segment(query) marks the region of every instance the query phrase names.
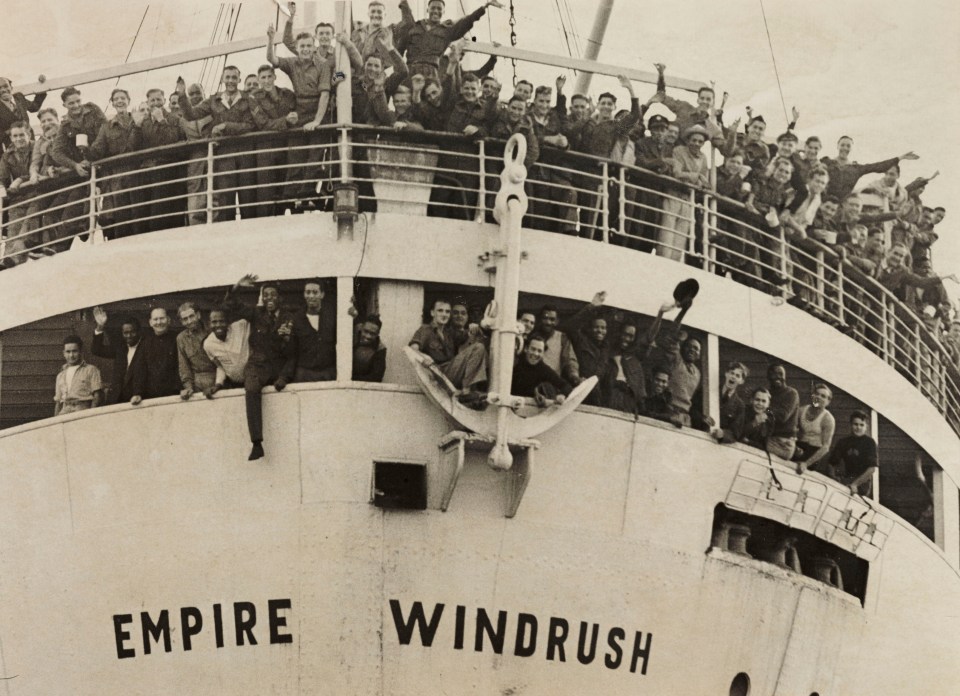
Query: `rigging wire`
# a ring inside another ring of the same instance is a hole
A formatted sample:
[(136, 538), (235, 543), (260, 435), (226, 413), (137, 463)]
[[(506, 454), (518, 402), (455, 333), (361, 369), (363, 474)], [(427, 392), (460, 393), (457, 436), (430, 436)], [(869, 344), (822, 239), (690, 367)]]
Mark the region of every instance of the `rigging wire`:
[(773, 47), (772, 40), (764, 7), (763, 0), (759, 0), (761, 10), (771, 55), (784, 115), (786, 121), (789, 125), (790, 121), (786, 107), (783, 91)]
[(560, 24), (569, 56), (573, 56), (571, 48), (570, 39), (563, 16), (559, 0), (554, 0), (555, 7), (559, 18)]
[[(243, 3), (241, 2), (237, 8), (236, 15), (232, 29), (229, 32), (229, 41), (232, 42), (234, 37), (242, 8)], [(225, 67), (229, 57), (229, 52), (223, 56), (223, 61)]]
[(582, 43), (578, 32), (576, 28), (576, 24), (574, 18), (571, 7), (568, 0), (563, 0), (563, 5), (566, 11), (567, 18), (570, 28), (570, 33), (573, 38), (573, 46), (576, 51), (578, 57), (582, 57)]
[[(136, 43), (151, 5), (148, 4), (142, 17), (128, 51), (124, 60), (124, 64), (128, 63), (130, 57), (131, 57), (133, 49)], [(121, 77), (118, 77), (115, 83), (115, 87), (119, 85)]]
[[(219, 8), (217, 17), (208, 43), (208, 47), (214, 44), (220, 25), (221, 20), (224, 10), (224, 6), (222, 3)], [(203, 85), (209, 69), (210, 59), (208, 58), (202, 61), (200, 72), (197, 81), (199, 84)]]

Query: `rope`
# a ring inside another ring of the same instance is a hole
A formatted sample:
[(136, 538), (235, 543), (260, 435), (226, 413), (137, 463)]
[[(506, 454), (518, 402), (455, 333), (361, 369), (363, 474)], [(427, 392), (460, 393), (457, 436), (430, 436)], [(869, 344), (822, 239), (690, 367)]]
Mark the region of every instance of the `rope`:
[(773, 47), (772, 40), (764, 7), (763, 0), (759, 0), (761, 10), (771, 55), (772, 60), (785, 119), (789, 125), (790, 119), (785, 105), (785, 101), (783, 91)]

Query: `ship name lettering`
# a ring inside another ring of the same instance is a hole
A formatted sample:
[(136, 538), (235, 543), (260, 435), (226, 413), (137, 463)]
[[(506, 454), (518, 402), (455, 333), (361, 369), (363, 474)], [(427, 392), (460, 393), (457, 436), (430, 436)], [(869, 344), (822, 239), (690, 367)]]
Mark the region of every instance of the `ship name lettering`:
[[(132, 658), (137, 656), (133, 634), (135, 625), (139, 623), (143, 655), (148, 655), (162, 647), (162, 651), (168, 653), (173, 651), (175, 628), (171, 628), (171, 610), (163, 609), (155, 614), (142, 610), (137, 623), (133, 614), (117, 614), (113, 616), (114, 634), (118, 659)], [(213, 642), (218, 649), (225, 647), (224, 614), (231, 614), (229, 604), (225, 613), (222, 604), (213, 604), (211, 612), (205, 619), (204, 613), (197, 607), (191, 606), (179, 608), (180, 630), (180, 641), (183, 651), (192, 651), (196, 639), (205, 629), (210, 630), (212, 621)], [(252, 602), (239, 601), (232, 604), (233, 641), (238, 647), (248, 645), (254, 646), (259, 643), (253, 631), (257, 624), (257, 606)], [(291, 609), (292, 603), (290, 599), (272, 599), (267, 602), (269, 644), (289, 644), (293, 642), (293, 636), (285, 631), (288, 618), (280, 612)]]
[[(537, 655), (538, 638), (542, 648), (541, 653), (546, 660), (564, 662), (576, 660), (583, 665), (601, 661), (598, 657), (601, 629), (600, 624), (583, 621), (573, 624), (565, 618), (552, 616), (544, 622), (531, 613), (517, 613), (513, 621), (507, 611), (491, 612), (484, 608), (478, 608), (472, 613), (474, 628), (472, 637), (468, 628), (468, 608), (457, 604), (454, 614), (452, 645), (455, 650), (469, 649), (470, 644), (476, 653), (488, 649), (497, 654), (509, 653), (511, 647), (507, 639), (513, 635), (512, 654), (518, 657), (531, 657)], [(406, 615), (398, 599), (390, 599), (389, 604), (399, 644), (410, 645), (416, 636), (423, 647), (431, 648), (440, 631), (446, 604), (436, 603), (428, 616), (421, 601), (415, 601)], [(646, 675), (651, 652), (652, 634), (634, 631), (631, 652), (626, 629), (619, 627), (612, 627), (606, 630), (605, 651), (602, 656), (602, 663), (607, 669), (616, 670), (626, 665), (625, 646), (629, 653), (629, 672)]]

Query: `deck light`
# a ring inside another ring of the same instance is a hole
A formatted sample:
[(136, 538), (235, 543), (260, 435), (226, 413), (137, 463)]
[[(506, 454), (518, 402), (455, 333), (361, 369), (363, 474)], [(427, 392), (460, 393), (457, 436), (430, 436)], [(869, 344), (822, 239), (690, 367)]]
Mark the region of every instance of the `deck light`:
[(359, 216), (359, 191), (357, 185), (349, 182), (341, 182), (334, 185), (333, 190), (333, 216), (335, 220), (339, 221), (343, 219), (354, 220)]

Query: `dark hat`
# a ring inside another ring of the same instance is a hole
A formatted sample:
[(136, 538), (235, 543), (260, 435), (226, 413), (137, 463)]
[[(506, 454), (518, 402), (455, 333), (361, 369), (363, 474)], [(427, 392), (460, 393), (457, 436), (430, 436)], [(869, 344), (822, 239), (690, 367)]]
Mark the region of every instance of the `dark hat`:
[(669, 120), (661, 114), (657, 114), (652, 116), (651, 116), (648, 122), (648, 129), (652, 130), (656, 127), (660, 127), (665, 128), (669, 125)]
[(761, 122), (765, 124), (766, 126), (766, 121), (762, 115), (757, 115), (749, 120), (748, 125), (749, 125), (755, 122)]
[(778, 136), (776, 142), (779, 143), (785, 141), (791, 141), (799, 143), (798, 137), (791, 131), (788, 131)]
[(673, 297), (678, 306), (683, 307), (687, 307), (691, 305), (693, 300), (697, 295), (699, 291), (699, 283), (694, 279), (686, 279), (677, 284), (673, 292)]

